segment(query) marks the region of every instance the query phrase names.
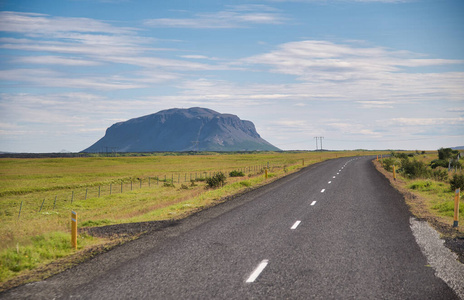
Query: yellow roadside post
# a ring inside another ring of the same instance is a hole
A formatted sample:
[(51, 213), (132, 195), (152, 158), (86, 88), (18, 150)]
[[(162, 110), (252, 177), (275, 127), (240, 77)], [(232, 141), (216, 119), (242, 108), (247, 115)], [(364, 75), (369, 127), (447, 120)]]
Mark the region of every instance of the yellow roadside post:
[(459, 210), (460, 192), (460, 188), (456, 189), (455, 193), (454, 214), (454, 218), (453, 227), (458, 227), (459, 219)]
[(394, 164), (393, 167), (393, 178), (396, 182), (396, 169)]
[(265, 169), (265, 179), (269, 178), (268, 177), (268, 171), (266, 167)]
[(71, 244), (74, 249), (77, 250), (77, 213), (73, 211), (72, 210), (71, 217)]
[(380, 160), (379, 159), (379, 155), (377, 155), (376, 161)]

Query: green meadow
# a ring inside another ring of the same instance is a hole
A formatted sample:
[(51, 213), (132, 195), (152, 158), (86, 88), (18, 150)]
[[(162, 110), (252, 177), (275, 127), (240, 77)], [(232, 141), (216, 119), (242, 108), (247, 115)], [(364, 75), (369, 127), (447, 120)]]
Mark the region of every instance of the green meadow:
[[(70, 214), (73, 210), (78, 213), (78, 228), (133, 222), (176, 219), (182, 218), (197, 210), (217, 204), (223, 198), (266, 183), (298, 170), (305, 166), (336, 157), (376, 154), (381, 152), (347, 152), (275, 152), (234, 154), (203, 153), (192, 155), (156, 154), (144, 156), (18, 159), (0, 158), (0, 283), (23, 273), (65, 256), (75, 253), (70, 244)], [(227, 177), (225, 186), (215, 189), (206, 188), (205, 178), (218, 172), (223, 172)], [(78, 251), (109, 241), (81, 234), (78, 240)], [(229, 177), (229, 173), (233, 170), (243, 172), (244, 176), (236, 177)], [(268, 167), (268, 178), (263, 174)]]

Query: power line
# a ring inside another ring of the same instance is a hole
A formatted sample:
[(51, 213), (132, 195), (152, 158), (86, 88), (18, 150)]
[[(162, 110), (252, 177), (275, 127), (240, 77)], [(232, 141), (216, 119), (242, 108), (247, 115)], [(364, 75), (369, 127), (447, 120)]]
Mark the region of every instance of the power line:
[(318, 151), (318, 140), (320, 140), (320, 146), (321, 146), (320, 150), (322, 151), (323, 147), (322, 149), (322, 139), (324, 139), (324, 137), (320, 137), (322, 136), (318, 137), (314, 137), (315, 140), (316, 138), (316, 151)]

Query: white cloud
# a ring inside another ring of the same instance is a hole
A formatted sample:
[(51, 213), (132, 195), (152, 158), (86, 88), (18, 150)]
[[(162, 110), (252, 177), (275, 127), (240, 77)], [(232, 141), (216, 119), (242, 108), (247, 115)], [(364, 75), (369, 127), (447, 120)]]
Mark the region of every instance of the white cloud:
[(462, 85), (464, 78), (464, 72), (444, 72), (440, 73), (424, 72), (414, 72), (414, 67), (426, 67), (446, 65), (462, 65), (464, 60), (424, 59), (423, 55), (404, 51), (394, 51), (379, 47), (361, 47), (350, 44), (338, 44), (326, 41), (310, 41), (305, 41), (285, 43), (270, 52), (246, 58), (240, 61), (243, 65), (250, 66), (260, 65), (269, 66), (271, 72), (295, 76), (301, 83), (292, 85), (293, 94), (318, 94), (322, 97), (354, 101), (372, 101), (374, 96), (376, 101), (420, 101), (434, 99), (443, 99), (457, 101), (463, 100), (464, 95), (464, 89)]
[(0, 31), (22, 33), (31, 36), (37, 35), (40, 36), (59, 33), (78, 32), (117, 34), (121, 34), (130, 35), (137, 29), (125, 27), (115, 27), (103, 22), (94, 19), (84, 18), (56, 17), (51, 17), (45, 14), (32, 13), (14, 12), (4, 11), (0, 13)]
[(2, 80), (4, 84), (8, 84), (8, 82), (17, 82), (26, 83), (41, 87), (63, 87), (75, 89), (82, 89), (115, 90), (142, 88), (146, 86), (138, 83), (133, 78), (124, 78), (117, 76), (104, 76), (70, 77), (70, 75), (61, 72), (45, 69), (13, 69), (11, 70), (0, 70), (0, 80)]
[(392, 118), (391, 123), (399, 125), (416, 126), (425, 126), (446, 125), (458, 125), (463, 126), (464, 122), (464, 118), (462, 117), (460, 118)]
[(14, 61), (18, 63), (29, 64), (53, 64), (71, 66), (92, 66), (101, 65), (101, 63), (96, 61), (86, 60), (77, 58), (54, 56), (44, 55), (42, 56), (23, 56), (15, 58)]
[(286, 19), (269, 7), (262, 5), (240, 5), (238, 6), (232, 6), (227, 10), (211, 13), (200, 13), (196, 14), (191, 18), (163, 18), (146, 20), (144, 24), (148, 26), (159, 27), (190, 28), (198, 29), (215, 28), (234, 28), (247, 27), (251, 25), (264, 24), (282, 24)]

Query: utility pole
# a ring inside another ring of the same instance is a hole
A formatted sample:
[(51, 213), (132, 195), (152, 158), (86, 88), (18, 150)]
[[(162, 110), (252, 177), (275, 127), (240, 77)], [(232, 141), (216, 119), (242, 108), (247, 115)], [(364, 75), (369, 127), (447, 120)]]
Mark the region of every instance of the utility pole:
[(321, 152), (323, 148), (322, 147), (322, 139), (325, 137), (314, 137), (315, 140), (316, 138), (316, 151), (320, 150), (318, 148), (318, 138), (320, 141), (320, 148)]

